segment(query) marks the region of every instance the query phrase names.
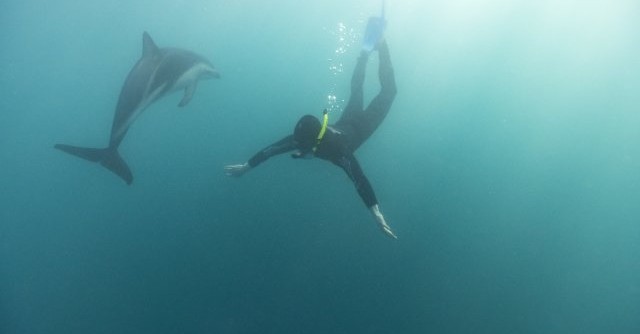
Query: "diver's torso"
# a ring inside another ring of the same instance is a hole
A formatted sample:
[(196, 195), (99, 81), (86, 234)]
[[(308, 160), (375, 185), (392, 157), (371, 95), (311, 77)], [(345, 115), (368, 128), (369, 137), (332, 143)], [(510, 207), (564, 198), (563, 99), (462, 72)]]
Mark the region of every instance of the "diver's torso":
[(325, 134), (315, 152), (316, 157), (334, 162), (338, 161), (342, 156), (349, 155), (353, 152), (350, 148), (349, 133), (337, 128), (333, 126), (328, 126)]

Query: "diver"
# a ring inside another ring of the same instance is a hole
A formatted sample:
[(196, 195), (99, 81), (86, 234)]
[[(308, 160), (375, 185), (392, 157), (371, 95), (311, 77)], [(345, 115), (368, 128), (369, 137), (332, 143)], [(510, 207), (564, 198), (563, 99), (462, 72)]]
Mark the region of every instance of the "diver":
[[(229, 165), (225, 167), (226, 174), (230, 176), (240, 176), (273, 156), (293, 151), (292, 158), (316, 157), (329, 161), (342, 168), (353, 182), (358, 193), (384, 233), (392, 238), (397, 239), (395, 234), (387, 223), (380, 210), (377, 198), (371, 185), (353, 153), (369, 138), (382, 122), (390, 109), (396, 94), (396, 87), (394, 73), (387, 44), (382, 35), (382, 28), (378, 27), (379, 32), (374, 43), (369, 43), (369, 47), (365, 44), (359, 57), (351, 79), (351, 94), (348, 102), (339, 120), (332, 125), (328, 125), (328, 113), (325, 109), (322, 122), (317, 117), (310, 115), (303, 116), (297, 123), (292, 134), (258, 152), (244, 164)], [(378, 72), (381, 89), (366, 108), (363, 108), (363, 87), (366, 65), (370, 54), (377, 49), (379, 60), (379, 68)], [(368, 26), (366, 31), (372, 30)], [(365, 41), (369, 38), (365, 34)]]

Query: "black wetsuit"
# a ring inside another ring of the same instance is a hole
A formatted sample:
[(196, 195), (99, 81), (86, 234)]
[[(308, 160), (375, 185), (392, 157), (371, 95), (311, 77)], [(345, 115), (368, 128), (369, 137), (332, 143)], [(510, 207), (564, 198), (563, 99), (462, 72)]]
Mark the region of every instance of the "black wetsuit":
[[(354, 153), (361, 145), (379, 126), (389, 111), (396, 94), (395, 79), (388, 48), (385, 42), (379, 46), (379, 77), (381, 89), (378, 94), (364, 110), (363, 107), (363, 86), (368, 55), (364, 54), (359, 57), (351, 82), (351, 96), (339, 120), (333, 125), (328, 126), (325, 135), (317, 146), (315, 156), (329, 161), (342, 168), (353, 182), (359, 194), (368, 208), (378, 203), (374, 191), (355, 157)], [(256, 153), (248, 162), (251, 167), (255, 167), (272, 156), (300, 149), (299, 145), (294, 139), (292, 134)]]

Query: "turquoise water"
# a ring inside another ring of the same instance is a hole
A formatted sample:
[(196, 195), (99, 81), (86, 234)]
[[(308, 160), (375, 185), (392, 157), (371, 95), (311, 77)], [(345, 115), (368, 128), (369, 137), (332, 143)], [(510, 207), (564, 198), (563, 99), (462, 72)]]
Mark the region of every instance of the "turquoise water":
[[(0, 5), (0, 164), (0, 333), (640, 333), (640, 46), (640, 4), (636, 1), (499, 1), (387, 1), (387, 34), (400, 92), (385, 123), (357, 154), (399, 239), (393, 242), (380, 232), (343, 172), (325, 161), (292, 161), (287, 155), (273, 159), (239, 179), (224, 176), (223, 165), (245, 161), (259, 149), (290, 132), (299, 116), (331, 108), (334, 121), (348, 94), (348, 83), (367, 16), (379, 12), (379, 1), (135, 1), (3, 1)], [(160, 46), (178, 46), (207, 56), (221, 72), (222, 79), (202, 82), (188, 107), (178, 108), (179, 92), (156, 102), (133, 124), (120, 150), (136, 176), (130, 187), (104, 169), (52, 149), (55, 142), (97, 147), (106, 145), (120, 86), (140, 54), (142, 34), (146, 29)], [(378, 89), (373, 56), (365, 92), (370, 98)]]

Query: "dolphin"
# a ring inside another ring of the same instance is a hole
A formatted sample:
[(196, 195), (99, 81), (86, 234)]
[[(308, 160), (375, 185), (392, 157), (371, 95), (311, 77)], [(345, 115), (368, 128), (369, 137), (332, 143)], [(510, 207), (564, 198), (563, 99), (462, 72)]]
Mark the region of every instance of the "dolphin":
[(100, 164), (121, 178), (129, 185), (133, 182), (133, 176), (128, 166), (118, 152), (118, 148), (134, 120), (151, 104), (169, 93), (177, 90), (184, 89), (184, 94), (178, 106), (182, 107), (188, 104), (194, 94), (198, 80), (220, 77), (219, 73), (208, 60), (190, 51), (176, 48), (158, 48), (146, 30), (143, 34), (143, 51), (142, 56), (130, 71), (121, 89), (112, 124), (109, 145), (105, 148), (87, 148), (61, 144), (55, 144), (55, 148), (75, 156)]

